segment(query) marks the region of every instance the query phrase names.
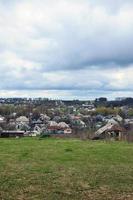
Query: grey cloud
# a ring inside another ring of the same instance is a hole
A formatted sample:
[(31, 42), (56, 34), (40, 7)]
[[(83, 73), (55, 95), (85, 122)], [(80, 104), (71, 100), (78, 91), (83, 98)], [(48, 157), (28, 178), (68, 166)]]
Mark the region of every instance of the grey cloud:
[[(125, 1), (121, 0), (117, 1), (79, 0), (75, 0), (69, 1), (65, 0), (57, 1), (53, 0), (49, 1), (32, 0), (28, 1), (12, 1), (0, 1), (0, 58), (1, 90), (26, 90), (30, 91), (37, 90), (51, 90), (70, 91), (71, 95), (76, 91), (80, 94), (80, 90), (94, 92), (100, 91), (101, 93), (118, 92), (131, 92), (133, 83), (131, 75), (133, 75), (133, 19), (133, 2), (129, 0)], [(127, 72), (128, 80), (125, 74)]]

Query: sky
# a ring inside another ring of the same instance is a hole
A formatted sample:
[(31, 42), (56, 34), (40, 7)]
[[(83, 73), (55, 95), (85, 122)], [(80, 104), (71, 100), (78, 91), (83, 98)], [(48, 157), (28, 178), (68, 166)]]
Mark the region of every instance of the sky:
[(133, 97), (133, 0), (54, 0), (0, 0), (0, 97), (46, 97), (54, 99), (94, 99), (103, 96), (113, 100), (116, 97)]

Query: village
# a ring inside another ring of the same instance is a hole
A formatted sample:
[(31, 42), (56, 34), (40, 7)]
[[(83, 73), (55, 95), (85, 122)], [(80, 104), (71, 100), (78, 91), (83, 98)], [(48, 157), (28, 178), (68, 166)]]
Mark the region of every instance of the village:
[(108, 105), (109, 103), (106, 98), (100, 98), (93, 101), (86, 101), (84, 102), (76, 100), (74, 101), (68, 101), (41, 99), (28, 100), (24, 99), (15, 99), (1, 100), (0, 109), (0, 138), (10, 137), (14, 137), (18, 138), (23, 137), (37, 137), (41, 138), (50, 137), (65, 137), (87, 139), (96, 140), (101, 139), (118, 140), (122, 140), (133, 141), (133, 112), (132, 105), (123, 105), (122, 100), (113, 101), (114, 105), (119, 103), (121, 105), (112, 107), (112, 103)]

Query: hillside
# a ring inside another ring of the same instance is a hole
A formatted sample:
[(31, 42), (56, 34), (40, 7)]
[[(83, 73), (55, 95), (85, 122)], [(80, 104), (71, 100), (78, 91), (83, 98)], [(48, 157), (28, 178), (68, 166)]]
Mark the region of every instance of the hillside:
[(83, 199), (96, 200), (108, 200), (106, 199), (115, 200), (119, 199), (122, 200), (133, 200), (133, 195), (133, 144), (118, 142), (89, 141), (82, 141), (74, 139), (46, 139), (40, 140), (36, 138), (26, 138), (22, 139), (0, 139), (0, 199), (5, 200), (46, 200), (56, 200), (60, 199), (65, 200), (79, 200)]

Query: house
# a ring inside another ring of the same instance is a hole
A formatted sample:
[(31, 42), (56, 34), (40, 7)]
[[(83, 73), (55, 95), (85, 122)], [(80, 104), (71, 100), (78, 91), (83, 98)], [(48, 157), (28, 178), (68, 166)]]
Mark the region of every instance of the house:
[(86, 126), (85, 122), (79, 119), (74, 119), (73, 121), (72, 119), (71, 125), (72, 123), (72, 127), (81, 129), (86, 128)]
[(40, 135), (43, 130), (43, 128), (41, 126), (37, 125), (35, 125), (35, 126), (32, 132), (33, 132), (34, 136), (37, 135), (35, 136)]
[(54, 116), (53, 121), (58, 122), (56, 123), (60, 122), (61, 118), (60, 116)]
[(56, 123), (58, 122), (53, 121), (49, 121), (48, 125), (45, 132), (48, 134), (68, 134), (72, 133), (72, 130), (69, 126), (69, 125), (64, 122)]
[(109, 119), (107, 121), (108, 124), (116, 125), (119, 125), (119, 123), (113, 118)]
[(127, 131), (132, 131), (133, 133), (133, 119), (125, 119), (124, 122), (124, 126)]
[(72, 134), (72, 129), (71, 128), (68, 128), (64, 129), (64, 134)]
[(30, 129), (30, 127), (27, 123), (23, 122), (18, 122), (16, 125), (16, 129), (18, 130), (25, 131), (29, 131)]
[(59, 124), (58, 122), (58, 129), (62, 131), (63, 134), (71, 134), (72, 132), (72, 130), (69, 126), (69, 125), (64, 122), (60, 122)]
[(20, 123), (21, 122), (29, 124), (27, 123), (29, 123), (29, 119), (25, 116), (21, 116), (17, 118), (16, 119), (16, 123)]
[(0, 117), (0, 124), (5, 124), (6, 122), (6, 121), (5, 117), (1, 116)]
[(58, 130), (58, 123), (57, 123), (54, 121), (49, 121), (46, 128), (46, 133), (49, 134), (56, 134)]
[(17, 120), (15, 121), (16, 125), (16, 129), (19, 131), (29, 131), (30, 129), (29, 123), (29, 119), (28, 118), (24, 116), (21, 116), (15, 119)]
[(126, 124), (133, 124), (133, 119), (125, 119), (124, 122)]
[(48, 124), (47, 128), (50, 130), (57, 130), (58, 128), (58, 123), (54, 121), (49, 121)]
[(120, 123), (124, 120), (123, 119), (120, 115), (117, 115), (113, 118)]
[(85, 103), (86, 104), (82, 104), (83, 109), (84, 108), (87, 108), (88, 111), (95, 111), (96, 109), (94, 105), (95, 104), (91, 104)]
[(50, 117), (48, 115), (44, 114), (40, 114), (40, 120), (45, 121), (50, 121)]
[(95, 132), (95, 135), (93, 139), (104, 139), (108, 138), (121, 139), (123, 134), (126, 134), (126, 129), (123, 127), (117, 124), (107, 123), (107, 124), (99, 129)]
[(64, 129), (62, 130), (69, 128), (69, 125), (64, 122), (60, 122), (59, 124), (58, 122), (58, 129)]

